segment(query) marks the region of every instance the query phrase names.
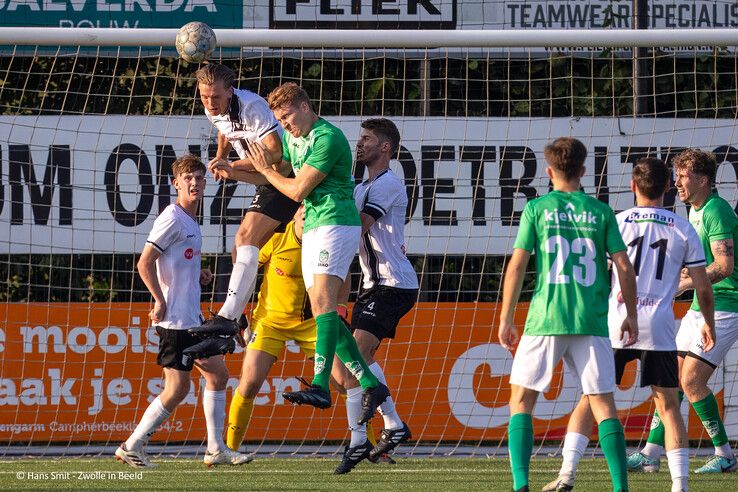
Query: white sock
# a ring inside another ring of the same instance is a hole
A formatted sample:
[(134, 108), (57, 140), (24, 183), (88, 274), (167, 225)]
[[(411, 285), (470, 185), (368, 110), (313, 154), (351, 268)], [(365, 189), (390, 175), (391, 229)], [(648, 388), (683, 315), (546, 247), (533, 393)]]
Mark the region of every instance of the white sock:
[(667, 459), (672, 481), (672, 491), (677, 492), (686, 491), (689, 472), (689, 448), (678, 448), (666, 452)]
[(589, 437), (575, 432), (567, 432), (563, 443), (562, 452), (563, 459), (561, 469), (559, 475), (568, 477), (574, 480), (578, 464), (582, 457), (589, 443)]
[(146, 410), (139, 423), (125, 443), (126, 450), (131, 450), (139, 448), (143, 446), (147, 443), (149, 438), (170, 415), (170, 412), (166, 410), (161, 401), (160, 397), (157, 396), (151, 403)]
[(225, 301), (218, 314), (228, 319), (237, 320), (243, 312), (247, 302), (253, 292), (258, 268), (259, 247), (246, 245), (237, 247), (236, 252), (236, 261), (233, 266), (232, 272), (230, 277), (227, 296)]
[(719, 446), (715, 447), (715, 454), (729, 459), (733, 457), (734, 455), (731, 447), (729, 442)]
[(662, 456), (665, 451), (664, 447), (655, 443), (647, 442), (643, 449), (640, 453), (653, 460), (657, 460)]
[(206, 422), (207, 434), (207, 452), (213, 453), (225, 450), (226, 446), (223, 440), (223, 434), (225, 423), (225, 412), (226, 390), (217, 391), (205, 389), (203, 393), (203, 405)]
[(346, 394), (346, 412), (349, 428), (351, 432), (351, 438), (350, 447), (354, 447), (362, 444), (367, 440), (366, 425), (360, 425), (357, 423), (362, 413), (362, 397), (363, 389), (359, 386), (355, 388), (347, 389)]
[[(394, 430), (403, 428), (403, 423), (398, 414), (391, 396), (390, 396), (379, 406), (378, 411), (382, 415), (384, 422), (384, 428), (388, 430)], [(382, 384), (387, 385), (386, 379), (382, 369), (376, 361), (369, 366), (369, 368), (372, 372)]]

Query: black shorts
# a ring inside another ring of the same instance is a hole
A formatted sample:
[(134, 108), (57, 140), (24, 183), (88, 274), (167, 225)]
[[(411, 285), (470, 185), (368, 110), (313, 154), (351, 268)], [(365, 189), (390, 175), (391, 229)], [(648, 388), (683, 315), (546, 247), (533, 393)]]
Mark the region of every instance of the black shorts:
[(256, 192), (246, 213), (253, 212), (261, 213), (273, 219), (283, 223), (275, 229), (275, 232), (284, 232), (286, 224), (292, 220), (300, 205), (300, 203), (292, 200), (283, 194), (271, 185), (262, 185), (256, 187)]
[(652, 385), (667, 388), (677, 388), (679, 385), (677, 351), (656, 351), (625, 348), (627, 349), (614, 349), (616, 380), (617, 384), (621, 383), (626, 364), (630, 361), (639, 359), (641, 368), (641, 377), (640, 386), (643, 387)]
[(189, 357), (189, 364), (184, 364), (182, 351), (200, 342), (202, 340), (183, 329), (167, 329), (159, 326), (155, 326), (156, 331), (159, 336), (159, 351), (157, 357), (157, 364), (166, 368), (171, 368), (183, 371), (191, 371), (195, 361)]
[(360, 292), (352, 312), (351, 331), (359, 329), (369, 332), (381, 340), (385, 338), (394, 338), (397, 325), (402, 317), (411, 310), (417, 299), (418, 289), (402, 289), (384, 286), (376, 286)]

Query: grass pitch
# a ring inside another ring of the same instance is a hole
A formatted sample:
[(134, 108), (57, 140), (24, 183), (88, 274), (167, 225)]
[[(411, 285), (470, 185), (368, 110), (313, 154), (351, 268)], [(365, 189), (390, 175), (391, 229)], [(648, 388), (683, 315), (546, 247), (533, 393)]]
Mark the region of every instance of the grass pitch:
[[(363, 463), (348, 475), (332, 475), (338, 459), (316, 458), (258, 458), (248, 465), (207, 469), (199, 459), (155, 459), (159, 466), (155, 469), (135, 470), (111, 458), (12, 459), (0, 461), (0, 490), (218, 490), (291, 490), (358, 491), (365, 490), (479, 491), (512, 490), (508, 460), (497, 458), (398, 458), (396, 465)], [(611, 487), (605, 459), (582, 459), (575, 489), (580, 491), (609, 492)], [(690, 490), (695, 492), (738, 491), (738, 473), (714, 475), (690, 475)], [(667, 464), (662, 459), (662, 471), (655, 474), (630, 474), (630, 491), (670, 491), (670, 479)], [(531, 491), (537, 491), (557, 475), (560, 459), (533, 459), (531, 466)], [(692, 470), (702, 464), (703, 458), (692, 459)]]

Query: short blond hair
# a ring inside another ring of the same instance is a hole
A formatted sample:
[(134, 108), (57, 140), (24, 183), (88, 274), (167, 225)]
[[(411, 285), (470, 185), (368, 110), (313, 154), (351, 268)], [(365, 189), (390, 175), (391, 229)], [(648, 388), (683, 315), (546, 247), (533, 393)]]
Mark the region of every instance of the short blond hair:
[(175, 178), (181, 174), (185, 174), (199, 170), (204, 174), (206, 173), (206, 167), (199, 157), (191, 154), (187, 154), (178, 158), (172, 165), (172, 174)]
[(225, 65), (214, 63), (205, 65), (197, 70), (195, 74), (196, 78), (198, 84), (202, 84), (210, 86), (215, 84), (218, 81), (222, 82), (225, 89), (232, 87), (236, 77), (234, 71)]
[(307, 103), (312, 111), (312, 105), (309, 97), (306, 91), (294, 82), (287, 82), (277, 87), (268, 95), (267, 99), (270, 109), (275, 110), (282, 107), (289, 106), (296, 106), (303, 102)]

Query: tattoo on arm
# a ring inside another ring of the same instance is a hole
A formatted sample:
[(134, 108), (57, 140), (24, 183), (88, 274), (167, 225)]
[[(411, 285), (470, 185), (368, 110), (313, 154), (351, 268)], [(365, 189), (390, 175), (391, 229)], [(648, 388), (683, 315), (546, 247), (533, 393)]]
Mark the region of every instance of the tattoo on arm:
[(710, 243), (710, 247), (714, 256), (734, 257), (734, 246), (732, 240), (728, 239), (724, 239), (722, 240), (718, 240)]

